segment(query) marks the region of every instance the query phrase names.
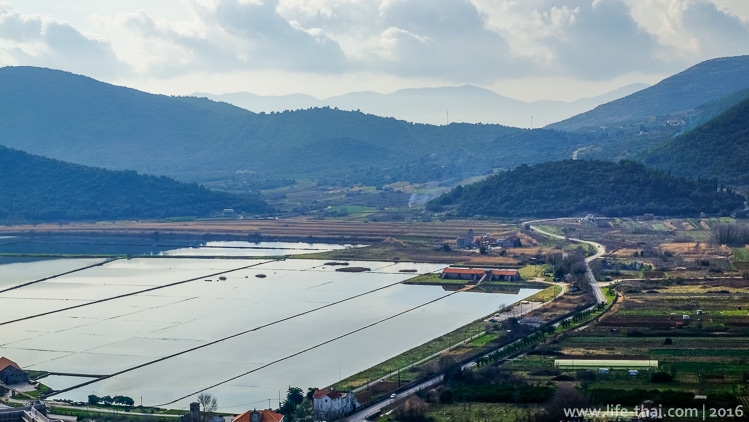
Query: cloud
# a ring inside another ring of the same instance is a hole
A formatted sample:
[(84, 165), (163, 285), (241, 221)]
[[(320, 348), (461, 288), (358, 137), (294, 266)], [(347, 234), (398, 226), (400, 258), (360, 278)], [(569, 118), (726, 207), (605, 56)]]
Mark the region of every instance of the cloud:
[[(625, 0), (635, 21), (658, 40), (658, 49), (656, 53), (664, 62), (677, 63), (681, 65), (692, 64), (697, 61), (720, 56), (749, 54), (749, 15), (740, 16), (736, 14), (743, 10), (731, 1), (721, 0), (717, 1), (701, 0), (654, 0), (650, 3), (637, 0)], [(717, 3), (728, 3), (732, 8), (726, 7)], [(749, 13), (749, 9), (743, 4), (744, 9)]]
[(629, 9), (625, 4), (617, 0), (602, 0), (578, 6), (575, 10), (574, 17), (566, 27), (563, 36), (548, 40), (554, 51), (558, 62), (567, 73), (587, 79), (607, 79), (617, 75), (642, 69), (659, 70), (663, 69), (663, 64), (654, 53), (658, 48), (657, 39), (637, 24), (630, 14)]
[[(163, 76), (195, 71), (274, 70), (317, 72), (334, 72), (342, 70), (345, 66), (343, 53), (338, 45), (320, 28), (303, 26), (299, 22), (286, 20), (277, 13), (278, 2), (274, 0), (252, 2), (244, 0), (217, 0), (193, 4), (195, 20), (179, 22), (155, 19), (143, 11), (120, 15), (115, 22), (126, 31), (135, 32), (140, 39), (133, 41), (141, 44), (133, 59), (145, 62), (142, 67), (145, 72), (153, 72)], [(156, 55), (148, 54), (154, 47), (162, 53)]]
[(505, 38), (514, 55), (527, 58), (533, 63), (526, 68), (529, 74), (547, 74), (599, 79), (608, 78), (634, 70), (660, 67), (660, 63), (654, 52), (657, 48), (657, 40), (634, 20), (627, 5), (620, 0), (527, 0), (522, 2), (503, 0), (473, 0), (486, 18), (487, 26)]
[(3, 65), (30, 65), (55, 68), (100, 77), (109, 77), (128, 72), (128, 66), (119, 60), (108, 41), (82, 34), (69, 24), (49, 18), (32, 15), (23, 15), (7, 7), (0, 6), (0, 59)]
[(718, 8), (715, 4), (708, 2), (696, 2), (690, 4), (682, 13), (681, 27), (683, 32), (690, 35), (696, 48), (694, 52), (698, 55), (705, 55), (710, 54), (718, 56), (733, 55), (738, 51), (746, 51), (749, 44), (749, 24), (726, 10)]
[(749, 54), (749, 10), (738, 0), (430, 0), (184, 0), (176, 3), (185, 8), (176, 13), (140, 2), (147, 10), (126, 10), (103, 1), (101, 8), (85, 18), (84, 24), (94, 23), (95, 36), (57, 18), (22, 14), (0, 4), (0, 63), (57, 67), (99, 77), (132, 72), (139, 77), (162, 79), (199, 73), (214, 75), (232, 72), (281, 72), (291, 75), (311, 74), (324, 78), (356, 74), (407, 81), (419, 80), (433, 83), (490, 85), (500, 80), (535, 77), (609, 81), (626, 74), (667, 74), (719, 55)]

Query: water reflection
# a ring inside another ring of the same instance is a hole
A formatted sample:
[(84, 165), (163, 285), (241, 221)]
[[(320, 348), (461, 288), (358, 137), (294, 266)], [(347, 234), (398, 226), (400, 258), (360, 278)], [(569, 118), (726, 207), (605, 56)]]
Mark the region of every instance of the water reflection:
[[(291, 385), (303, 387), (325, 386), (497, 310), (536, 292), (525, 289), (504, 294), (449, 293), (438, 286), (420, 286), (399, 284), (415, 274), (438, 271), (445, 265), (383, 262), (348, 262), (352, 266), (367, 266), (371, 271), (360, 273), (336, 272), (339, 267), (324, 260), (290, 260), (179, 258), (180, 253), (164, 253), (162, 257), (121, 259), (0, 294), (0, 323), (59, 309), (64, 311), (0, 326), (0, 352), (26, 368), (69, 374), (121, 374), (64, 394), (62, 397), (84, 402), (88, 394), (142, 396), (144, 406), (165, 403), (211, 385), (221, 384), (210, 391), (218, 397), (222, 412), (246, 411), (246, 404), (274, 398)], [(10, 264), (0, 266), (0, 284), (19, 283), (19, 274), (54, 275), (90, 264), (90, 260), (58, 260), (14, 263), (13, 276), (6, 276)], [(248, 245), (224, 242), (199, 251), (214, 254), (218, 251), (245, 251)], [(267, 246), (267, 250), (302, 250), (298, 244)], [(61, 386), (75, 385), (75, 378), (50, 379)], [(187, 409), (190, 398), (178, 402), (173, 407)], [(70, 303), (85, 305), (70, 310)]]

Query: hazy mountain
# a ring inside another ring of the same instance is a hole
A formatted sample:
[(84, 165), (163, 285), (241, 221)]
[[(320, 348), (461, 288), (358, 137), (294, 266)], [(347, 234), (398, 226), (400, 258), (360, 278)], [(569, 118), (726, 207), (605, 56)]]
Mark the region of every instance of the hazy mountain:
[(265, 203), (252, 195), (241, 196), (211, 191), (196, 184), (186, 184), (164, 177), (140, 175), (132, 171), (113, 171), (73, 164), (37, 156), (0, 146), (0, 220), (21, 220), (46, 221), (160, 218), (193, 216), (198, 217), (222, 213), (224, 208), (231, 208), (238, 212), (261, 213), (269, 210)]
[(194, 95), (228, 103), (255, 112), (266, 112), (303, 109), (326, 106), (346, 110), (358, 110), (366, 113), (413, 122), (441, 125), (453, 122), (499, 124), (516, 127), (538, 127), (567, 118), (591, 109), (598, 105), (630, 94), (647, 87), (643, 84), (633, 84), (602, 95), (570, 102), (552, 101), (525, 102), (506, 97), (489, 90), (469, 85), (454, 87), (404, 89), (388, 94), (369, 92), (356, 92), (319, 100), (313, 97), (300, 94), (281, 96), (261, 96), (249, 93), (212, 94), (200, 93)]
[(612, 162), (585, 160), (567, 160), (528, 166), (521, 166), (509, 171), (495, 175), (475, 184), (460, 186), (428, 203), (428, 209), (435, 211), (450, 210), (455, 216), (470, 217), (477, 215), (501, 217), (554, 217), (584, 215), (588, 213), (611, 216), (629, 216), (650, 213), (661, 215), (696, 215), (701, 212), (725, 214), (743, 208), (744, 198), (731, 192), (718, 192), (716, 183), (678, 178), (631, 161)]
[(66, 161), (112, 169), (131, 169), (143, 173), (165, 175), (188, 181), (223, 181), (228, 188), (254, 190), (257, 180), (300, 178), (309, 178), (331, 183), (357, 183), (384, 184), (400, 180), (421, 181), (453, 179), (488, 173), (494, 169), (569, 157), (580, 142), (579, 136), (556, 131), (516, 129), (499, 125), (459, 124), (436, 126), (417, 124), (361, 113), (322, 108), (282, 113), (256, 114), (240, 108), (206, 99), (153, 95), (127, 88), (113, 86), (66, 72), (26, 67), (0, 68), (0, 122), (1, 144), (17, 149)]
[(749, 56), (739, 56), (709, 60), (698, 64), (682, 72), (667, 78), (655, 85), (614, 101), (599, 106), (592, 110), (550, 125), (546, 128), (570, 131), (579, 131), (588, 128), (595, 130), (602, 126), (611, 126), (634, 121), (644, 121), (653, 117), (685, 113), (707, 103), (713, 102), (749, 87)]
[(640, 157), (640, 161), (647, 165), (659, 168), (673, 174), (688, 177), (716, 178), (725, 183), (749, 185), (749, 100), (745, 100), (719, 116), (693, 130), (659, 145), (651, 149)]

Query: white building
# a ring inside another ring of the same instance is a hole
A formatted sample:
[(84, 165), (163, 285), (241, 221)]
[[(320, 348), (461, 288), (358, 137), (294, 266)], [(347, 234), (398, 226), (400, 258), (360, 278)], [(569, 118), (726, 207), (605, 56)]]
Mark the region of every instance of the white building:
[(353, 393), (346, 393), (333, 389), (318, 389), (313, 395), (313, 402), (314, 416), (315, 420), (334, 420), (342, 417), (354, 411), (359, 405)]

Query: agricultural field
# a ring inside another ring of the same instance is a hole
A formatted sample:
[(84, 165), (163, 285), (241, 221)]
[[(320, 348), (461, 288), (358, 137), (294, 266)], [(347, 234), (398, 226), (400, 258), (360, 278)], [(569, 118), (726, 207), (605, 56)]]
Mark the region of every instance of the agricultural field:
[(749, 269), (749, 249), (732, 247), (717, 244), (714, 230), (721, 225), (741, 222), (731, 218), (683, 219), (676, 218), (644, 220), (605, 218), (601, 218), (593, 221), (571, 219), (545, 222), (546, 226), (552, 226), (556, 232), (561, 232), (570, 237), (595, 240), (606, 245), (607, 253), (604, 257), (591, 265), (599, 280), (610, 280), (640, 278), (674, 278), (689, 279), (707, 277), (732, 276), (741, 277), (743, 272)]
[[(539, 383), (561, 380), (568, 380), (585, 389), (592, 401), (624, 395), (623, 391), (628, 390), (628, 400), (644, 400), (658, 391), (704, 395), (722, 406), (735, 406), (746, 402), (749, 391), (749, 282), (740, 279), (694, 280), (672, 280), (628, 281), (617, 284), (616, 289), (621, 293), (619, 302), (606, 314), (589, 326), (564, 333), (528, 354), (505, 365), (509, 369)], [(562, 358), (565, 362), (584, 361), (598, 359), (612, 364), (601, 363), (595, 368), (575, 369), (554, 364)], [(647, 370), (640, 365), (630, 367), (619, 363), (632, 361), (657, 363), (657, 369)]]

